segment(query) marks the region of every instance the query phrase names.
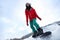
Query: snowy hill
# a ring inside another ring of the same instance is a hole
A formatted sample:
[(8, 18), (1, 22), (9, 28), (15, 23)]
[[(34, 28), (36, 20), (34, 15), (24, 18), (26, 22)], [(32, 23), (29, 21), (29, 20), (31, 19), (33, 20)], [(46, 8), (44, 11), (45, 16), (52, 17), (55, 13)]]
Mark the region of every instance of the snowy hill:
[(37, 37), (38, 38), (33, 38), (31, 37), (32, 33), (26, 35), (21, 38), (14, 38), (9, 40), (60, 40), (60, 21), (56, 22), (55, 22), (47, 25), (41, 28), (45, 31), (43, 32), (50, 31), (53, 33), (51, 35), (43, 38)]

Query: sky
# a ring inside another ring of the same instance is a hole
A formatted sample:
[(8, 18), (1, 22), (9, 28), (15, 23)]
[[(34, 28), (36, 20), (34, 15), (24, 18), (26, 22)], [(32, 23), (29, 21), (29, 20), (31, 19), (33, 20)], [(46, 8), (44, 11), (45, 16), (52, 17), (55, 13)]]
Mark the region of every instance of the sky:
[(27, 2), (31, 3), (32, 6), (36, 11), (40, 18), (41, 16), (42, 20), (41, 21), (38, 19), (37, 18), (37, 23), (41, 26), (39, 27), (47, 25), (56, 21), (60, 21), (60, 0), (0, 0), (0, 33), (1, 31), (0, 36), (1, 34), (0, 39), (4, 38), (3, 39), (18, 37), (20, 37), (31, 32), (30, 26), (26, 26), (26, 22), (25, 13), (25, 5)]

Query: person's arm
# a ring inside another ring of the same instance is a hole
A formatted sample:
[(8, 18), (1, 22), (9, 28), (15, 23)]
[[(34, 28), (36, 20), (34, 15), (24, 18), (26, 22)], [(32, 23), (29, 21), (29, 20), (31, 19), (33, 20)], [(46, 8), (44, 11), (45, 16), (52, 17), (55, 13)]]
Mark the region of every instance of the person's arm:
[(35, 13), (37, 18), (40, 20), (42, 20), (37, 14), (34, 8), (34, 13)]
[(26, 20), (26, 24), (28, 27), (28, 15), (26, 11), (25, 10)]

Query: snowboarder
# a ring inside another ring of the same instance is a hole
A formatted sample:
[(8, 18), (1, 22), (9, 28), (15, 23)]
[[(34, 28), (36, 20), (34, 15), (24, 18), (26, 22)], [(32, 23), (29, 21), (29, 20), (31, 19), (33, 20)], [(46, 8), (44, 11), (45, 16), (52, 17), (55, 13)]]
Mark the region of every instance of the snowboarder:
[[(33, 7), (32, 8), (30, 3), (26, 3), (25, 15), (26, 15), (26, 24), (27, 24), (27, 27), (29, 25), (28, 23), (28, 18), (30, 20), (30, 27), (32, 29), (33, 35), (32, 37), (35, 37), (39, 35), (43, 34), (43, 29), (40, 28), (39, 24), (36, 22), (36, 18), (38, 18), (39, 20), (43, 20), (38, 16), (35, 10)], [(36, 29), (35, 28), (36, 27)], [(36, 30), (37, 29), (37, 30)]]

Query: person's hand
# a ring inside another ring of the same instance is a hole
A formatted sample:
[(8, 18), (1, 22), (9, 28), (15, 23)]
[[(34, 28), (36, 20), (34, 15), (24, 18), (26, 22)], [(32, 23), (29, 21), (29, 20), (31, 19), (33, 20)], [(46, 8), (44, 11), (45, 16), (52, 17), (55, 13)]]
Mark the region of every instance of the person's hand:
[(40, 20), (42, 20), (41, 17)]
[(42, 20), (41, 17), (40, 20)]
[(29, 26), (29, 24), (26, 25)]

